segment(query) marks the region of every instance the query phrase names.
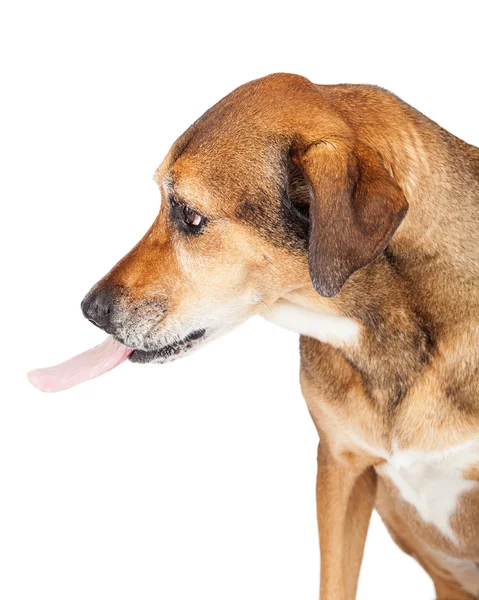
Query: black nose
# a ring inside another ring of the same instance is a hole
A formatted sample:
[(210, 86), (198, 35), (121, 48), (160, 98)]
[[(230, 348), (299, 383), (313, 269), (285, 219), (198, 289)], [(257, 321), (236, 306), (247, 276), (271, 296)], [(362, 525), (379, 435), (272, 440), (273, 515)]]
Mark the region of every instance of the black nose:
[(81, 308), (84, 316), (94, 324), (103, 329), (107, 328), (111, 321), (113, 309), (113, 294), (111, 290), (99, 288), (101, 289), (91, 291), (86, 295), (81, 304)]

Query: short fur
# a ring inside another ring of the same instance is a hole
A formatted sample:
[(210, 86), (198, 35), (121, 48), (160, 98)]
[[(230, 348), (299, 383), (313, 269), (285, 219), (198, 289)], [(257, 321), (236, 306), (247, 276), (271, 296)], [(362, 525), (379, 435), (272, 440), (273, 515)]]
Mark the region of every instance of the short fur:
[[(286, 302), (306, 311), (301, 327), (305, 328), (315, 312), (322, 317), (301, 338), (301, 381), (303, 393), (320, 436), (317, 497), (321, 552), (321, 600), (354, 600), (370, 512), (376, 507), (398, 545), (416, 558), (433, 579), (440, 600), (473, 599), (479, 591), (479, 511), (479, 463), (470, 449), (479, 439), (478, 312), (479, 150), (461, 141), (387, 91), (370, 85), (318, 86), (297, 75), (277, 74), (243, 85), (210, 109), (177, 140), (155, 175), (164, 199), (158, 218), (140, 243), (88, 294), (89, 306), (99, 293), (110, 293), (106, 330), (141, 353), (142, 361), (162, 362), (188, 352), (256, 313), (271, 318)], [(441, 478), (452, 476), (460, 493), (449, 523), (440, 528), (427, 520), (397, 481), (416, 482), (416, 461), (422, 461), (430, 479), (439, 459)], [(204, 215), (206, 225), (193, 236), (173, 222), (167, 203), (173, 198)], [(332, 335), (335, 322), (344, 325), (345, 339)], [(455, 447), (461, 453), (457, 460), (446, 458)]]

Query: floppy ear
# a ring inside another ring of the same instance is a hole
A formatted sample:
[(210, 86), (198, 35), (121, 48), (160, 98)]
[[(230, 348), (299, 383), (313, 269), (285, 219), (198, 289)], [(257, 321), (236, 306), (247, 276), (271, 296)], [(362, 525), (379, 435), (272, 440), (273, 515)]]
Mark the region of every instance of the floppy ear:
[(309, 269), (314, 287), (322, 296), (331, 297), (339, 292), (351, 274), (370, 263), (384, 250), (407, 212), (408, 204), (402, 191), (386, 170), (379, 155), (371, 148), (363, 144), (340, 139), (315, 143), (301, 154), (294, 156), (293, 160), (303, 173), (309, 185), (311, 197), (310, 212)]

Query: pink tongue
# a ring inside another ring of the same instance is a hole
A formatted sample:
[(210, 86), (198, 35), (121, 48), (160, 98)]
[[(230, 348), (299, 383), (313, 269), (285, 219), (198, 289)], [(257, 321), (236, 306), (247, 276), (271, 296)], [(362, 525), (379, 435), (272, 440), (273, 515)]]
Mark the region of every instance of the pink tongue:
[(29, 372), (27, 376), (31, 384), (43, 392), (56, 392), (64, 390), (96, 377), (114, 368), (126, 360), (133, 350), (121, 344), (109, 336), (104, 342), (87, 351), (53, 367), (33, 370)]

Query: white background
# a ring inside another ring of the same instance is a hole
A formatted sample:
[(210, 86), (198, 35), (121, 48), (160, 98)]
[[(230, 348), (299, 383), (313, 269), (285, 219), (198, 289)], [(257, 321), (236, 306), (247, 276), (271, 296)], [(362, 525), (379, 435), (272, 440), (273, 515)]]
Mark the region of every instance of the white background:
[[(2, 231), (2, 386), (0, 412), (0, 597), (4, 600), (142, 599), (191, 600), (317, 600), (318, 568), (314, 491), (317, 437), (299, 390), (297, 337), (256, 319), (183, 361), (164, 366), (124, 365), (99, 379), (58, 395), (43, 395), (28, 385), (24, 373), (32, 367), (52, 365), (101, 341), (104, 335), (84, 320), (78, 307), (85, 292), (143, 235), (159, 208), (159, 195), (151, 175), (176, 137), (209, 106), (243, 82), (276, 71), (298, 72), (319, 83), (362, 82), (385, 86), (466, 141), (479, 144), (477, 21), (475, 3), (259, 2), (11, 2), (3, 3), (0, 18), (1, 102), (0, 116)], [(372, 522), (360, 584), (359, 599), (431, 599), (434, 595), (429, 579), (414, 562), (395, 547), (376, 515)]]

